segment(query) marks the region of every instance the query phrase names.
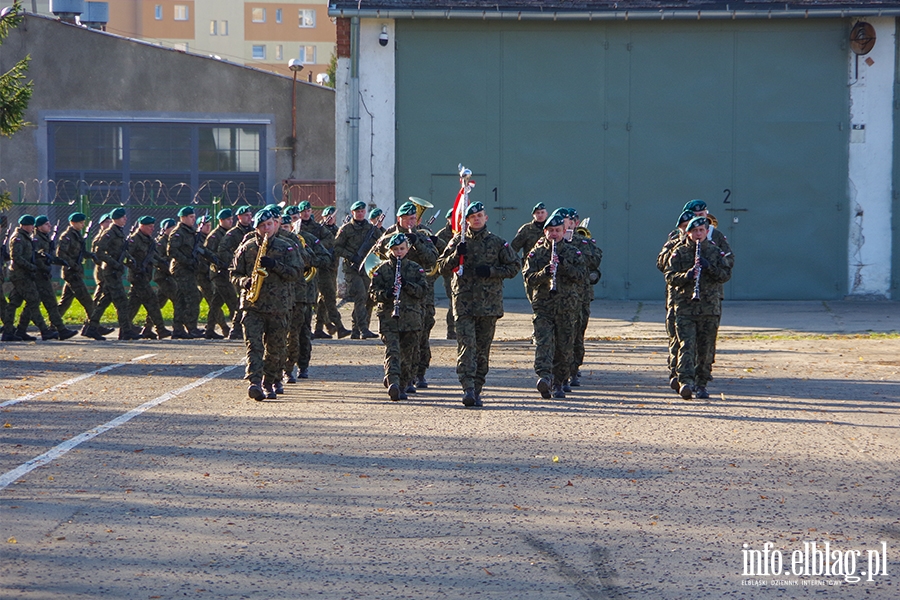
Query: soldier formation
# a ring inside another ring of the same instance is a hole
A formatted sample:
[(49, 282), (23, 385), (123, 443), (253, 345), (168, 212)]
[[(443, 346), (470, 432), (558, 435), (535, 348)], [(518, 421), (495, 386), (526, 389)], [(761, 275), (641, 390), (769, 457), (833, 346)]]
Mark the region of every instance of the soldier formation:
[[(178, 220), (164, 219), (157, 234), (155, 217), (141, 216), (128, 233), (126, 211), (120, 207), (103, 216), (88, 248), (92, 225), (81, 212), (72, 213), (62, 234), (43, 216), (23, 215), (14, 231), (3, 217), (3, 269), (13, 287), (8, 299), (0, 293), (3, 341), (30, 341), (29, 324), (37, 326), (42, 340), (67, 339), (79, 333), (66, 327), (62, 317), (76, 299), (88, 315), (80, 334), (99, 341), (114, 331), (100, 324), (108, 305), (115, 306), (120, 339), (244, 339), (247, 351), (248, 396), (257, 400), (277, 398), (285, 384), (308, 378), (313, 339), (380, 337), (384, 345), (384, 385), (391, 400), (403, 400), (429, 386), (426, 375), (431, 361), (430, 337), (436, 320), (434, 284), (441, 277), (450, 300), (445, 336), (458, 342), (457, 374), (465, 407), (481, 407), (497, 320), (503, 316), (503, 281), (521, 272), (533, 312), (536, 388), (542, 398), (562, 398), (581, 383), (584, 341), (594, 286), (599, 280), (602, 253), (573, 208), (558, 208), (550, 214), (543, 202), (533, 207), (533, 220), (521, 227), (510, 244), (487, 229), (488, 215), (480, 202), (466, 204), (458, 216), (448, 210), (445, 226), (435, 234), (421, 221), (427, 202), (412, 198), (397, 209), (397, 222), (384, 230), (382, 212), (357, 201), (339, 228), (334, 207), (325, 208), (318, 222), (308, 201), (283, 209), (273, 203), (256, 212), (248, 206), (222, 210), (213, 218), (198, 219), (190, 206), (178, 210)], [(669, 383), (684, 398), (708, 398), (724, 284), (730, 279), (734, 256), (703, 201), (688, 201), (656, 261), (666, 280)], [(337, 306), (337, 269), (342, 258), (346, 301), (353, 303), (350, 330), (344, 327)], [(84, 282), (84, 263), (89, 257), (95, 264), (96, 290), (92, 298)], [(50, 281), (53, 265), (60, 265), (64, 287), (58, 303)], [(167, 329), (161, 309), (170, 299), (174, 304), (172, 329)], [(210, 307), (205, 330), (198, 327), (201, 298)], [(132, 325), (142, 305), (147, 315), (142, 328)], [(379, 335), (370, 330), (372, 311), (378, 316)], [(123, 284), (127, 270), (130, 292)], [(13, 319), (24, 302), (18, 322)]]

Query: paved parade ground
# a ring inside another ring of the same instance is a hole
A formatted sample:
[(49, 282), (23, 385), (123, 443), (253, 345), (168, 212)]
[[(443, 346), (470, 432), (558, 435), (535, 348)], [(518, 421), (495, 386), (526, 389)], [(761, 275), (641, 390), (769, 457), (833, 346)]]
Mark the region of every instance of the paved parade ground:
[(393, 404), (381, 384), (383, 349), (380, 341), (316, 340), (309, 379), (290, 386), (275, 402), (247, 399), (240, 342), (220, 341), (92, 342), (88, 341), (0, 344), (0, 597), (20, 599), (107, 598), (535, 598), (900, 598), (900, 302), (726, 302), (708, 401), (684, 401), (667, 386), (662, 303), (594, 302), (582, 385), (563, 400), (543, 400), (535, 390), (528, 303), (510, 300), (498, 327), (482, 409), (463, 408), (455, 372), (456, 344), (444, 338), (442, 307), (434, 331), (430, 388)]

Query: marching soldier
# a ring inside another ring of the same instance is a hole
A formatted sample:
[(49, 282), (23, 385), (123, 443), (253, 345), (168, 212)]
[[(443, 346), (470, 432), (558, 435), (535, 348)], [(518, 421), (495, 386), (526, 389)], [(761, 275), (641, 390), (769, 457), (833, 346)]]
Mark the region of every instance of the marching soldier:
[(36, 262), (38, 266), (38, 275), (35, 282), (42, 303), (52, 324), (59, 334), (59, 340), (69, 339), (79, 332), (67, 329), (58, 308), (57, 298), (51, 282), (52, 276), (52, 265), (63, 265), (65, 262), (56, 257), (55, 241), (51, 236), (52, 226), (47, 217), (42, 215), (36, 218), (33, 242), (36, 250)]
[[(677, 392), (680, 388), (677, 375), (678, 344), (675, 327), (675, 310), (671, 286), (666, 284), (666, 330), (668, 341), (668, 355), (667, 364), (669, 372), (669, 380), (671, 388)], [(680, 216), (674, 230), (670, 232), (657, 258), (657, 268), (664, 274), (673, 249), (684, 241), (685, 230), (689, 221), (695, 217), (692, 211), (684, 211)]]
[(378, 231), (379, 236), (384, 234), (385, 229), (382, 225), (385, 217), (384, 213), (381, 208), (376, 207), (370, 210), (367, 217), (369, 221)]
[[(232, 228), (228, 230), (219, 243), (217, 253), (220, 263), (226, 265), (231, 265), (236, 251), (246, 236), (253, 231), (252, 223), (254, 215), (250, 206), (242, 206), (236, 210), (234, 214), (238, 221)], [(236, 311), (232, 316), (232, 329), (228, 339), (239, 340), (243, 339), (243, 331), (240, 324), (242, 312), (240, 302)]]
[(83, 264), (84, 258), (92, 254), (86, 249), (85, 230), (86, 215), (76, 211), (68, 217), (69, 225), (59, 238), (56, 253), (57, 257), (64, 262), (62, 270), (64, 285), (59, 305), (60, 314), (64, 316), (75, 299), (79, 302), (88, 316), (93, 312), (93, 301), (84, 280), (84, 269)]
[(90, 316), (88, 325), (82, 331), (82, 335), (98, 340), (105, 339), (98, 328), (107, 307), (111, 303), (115, 306), (119, 328), (118, 340), (140, 339), (138, 335), (132, 331), (131, 314), (128, 307), (128, 297), (122, 281), (125, 274), (125, 262), (127, 254), (126, 234), (124, 229), (127, 219), (125, 208), (118, 207), (108, 215), (112, 222), (95, 241), (94, 250), (98, 263), (96, 271), (97, 283), (97, 291), (94, 298), (94, 309)]
[[(229, 335), (230, 331), (222, 310), (222, 304), (215, 304), (215, 290), (212, 278), (212, 269), (218, 260), (214, 253), (206, 248), (206, 243), (212, 228), (212, 217), (206, 214), (197, 219), (197, 238), (206, 258), (197, 264), (197, 286), (203, 300), (206, 300), (208, 309), (206, 326), (202, 336), (206, 339), (223, 339)], [(217, 324), (222, 331), (223, 335), (219, 335), (214, 331)]]
[(155, 326), (155, 334), (146, 324), (140, 333), (141, 337), (147, 339), (163, 339), (172, 335), (171, 331), (166, 328), (159, 304), (159, 300), (156, 293), (151, 286), (154, 267), (161, 261), (157, 251), (157, 243), (153, 236), (155, 218), (151, 216), (144, 216), (138, 219), (138, 227), (127, 239), (129, 262), (129, 280), (131, 284), (131, 289), (129, 295), (129, 309), (132, 320), (142, 305), (145, 308), (148, 320)]
[[(209, 314), (223, 314), (223, 333), (224, 337), (230, 337), (230, 331), (224, 321), (223, 306), (227, 306), (233, 325), (237, 310), (237, 296), (228, 274), (228, 269), (234, 256), (224, 259), (219, 253), (219, 247), (227, 232), (233, 227), (234, 221), (232, 210), (227, 208), (219, 211), (216, 217), (219, 225), (206, 237), (204, 248), (216, 258), (215, 263), (211, 266), (212, 272), (211, 280), (213, 287), (213, 297), (209, 307)], [(208, 330), (212, 319), (208, 318)]]
[[(538, 202), (533, 208), (532, 214), (533, 218), (531, 222), (526, 223), (520, 227), (510, 244), (514, 252), (523, 259), (527, 256), (534, 244), (543, 237), (543, 228), (548, 216), (548, 212), (543, 202)], [(526, 297), (530, 297), (530, 292), (527, 282), (525, 282)]]
[[(466, 211), (467, 228), (464, 240), (459, 235), (450, 242), (438, 261), (440, 272), (444, 275), (455, 273), (452, 280), (452, 297), (458, 346), (457, 374), (464, 392), (462, 400), (466, 407), (482, 406), (481, 394), (489, 368), (489, 355), (497, 320), (503, 316), (503, 279), (512, 278), (519, 272), (520, 263), (509, 244), (499, 237), (489, 232), (486, 226), (487, 216), (482, 203), (474, 202)], [(457, 273), (463, 258), (463, 276)]]
[(317, 282), (319, 278), (319, 269), (331, 263), (331, 255), (318, 238), (295, 223), (294, 226), (301, 244), (305, 269), (296, 286), (297, 299), (291, 317), (288, 348), (288, 360), (285, 369), (288, 383), (294, 383), (293, 370), (296, 364), (299, 379), (308, 379), (312, 347), (312, 312), (318, 298)]
[[(457, 339), (455, 328), (455, 321), (452, 304), (452, 292), (451, 288), (452, 274), (448, 276), (442, 275), (445, 291), (448, 301), (448, 309), (446, 317), (447, 330), (446, 339), (451, 340)], [(452, 227), (452, 221), (453, 209), (451, 208), (445, 214), (446, 225), (437, 232), (436, 237), (443, 242), (443, 247), (439, 250), (442, 252), (453, 238), (454, 234)]]
[[(175, 227), (176, 221), (171, 218), (165, 218), (160, 223), (160, 230), (156, 238), (156, 258), (152, 260), (156, 266), (153, 273), (153, 280), (156, 284), (157, 303), (161, 311), (170, 299), (174, 305), (177, 294), (177, 287), (171, 274), (167, 249), (169, 236)], [(145, 320), (144, 329), (150, 331), (153, 325), (149, 317)]]
[(392, 401), (409, 398), (404, 388), (415, 376), (419, 361), (418, 357), (423, 319), (422, 301), (426, 293), (425, 273), (421, 266), (408, 257), (409, 245), (405, 233), (393, 233), (382, 245), (388, 249), (389, 257), (374, 271), (370, 287), (371, 298), (376, 303), (380, 335), (385, 347), (384, 370), (384, 384)]
[(708, 218), (695, 216), (687, 225), (687, 234), (684, 243), (675, 247), (670, 255), (665, 273), (667, 282), (670, 286), (675, 312), (676, 335), (679, 343), (677, 371), (680, 395), (687, 400), (692, 398), (695, 392), (698, 399), (710, 398), (707, 389), (721, 311), (723, 284), (730, 280), (733, 264), (733, 257), (730, 251), (726, 252), (708, 239)]
[[(231, 270), (233, 284), (241, 291), (242, 324), (244, 331), (247, 356), (246, 378), (249, 382), (248, 395), (255, 400), (273, 399), (277, 397), (274, 387), (275, 382), (281, 380), (286, 348), (287, 315), (294, 298), (292, 286), (301, 275), (304, 267), (299, 254), (286, 239), (276, 235), (279, 227), (272, 212), (264, 209), (253, 217), (254, 232), (249, 235), (236, 251)], [(257, 267), (267, 273), (263, 278)]]
[[(327, 339), (336, 334), (340, 339), (352, 334), (351, 330), (344, 328), (337, 306), (337, 275), (339, 258), (334, 252), (335, 239), (339, 229), (335, 221), (335, 207), (329, 206), (322, 210), (322, 229), (329, 232), (331, 238), (319, 238), (329, 240), (322, 242), (331, 254), (331, 262), (318, 270), (317, 279), (319, 294), (316, 310), (316, 321), (314, 338)], [(304, 230), (308, 229), (304, 220)], [(315, 235), (315, 231), (309, 230)]]
[(564, 385), (564, 391), (571, 391), (570, 387), (580, 386), (580, 367), (583, 363), (585, 353), (584, 340), (591, 313), (591, 304), (594, 298), (594, 286), (601, 279), (600, 265), (602, 258), (602, 252), (596, 244), (595, 240), (579, 232), (579, 217), (575, 208), (569, 208), (567, 226), (572, 228), (572, 237), (571, 241), (585, 257), (586, 274), (581, 283), (580, 301), (577, 308), (574, 335), (573, 362), (570, 372), (568, 385)]
[(35, 226), (35, 218), (31, 215), (24, 215), (18, 219), (19, 226), (11, 236), (9, 243), (9, 252), (11, 259), (9, 279), (13, 286), (7, 309), (12, 316), (23, 301), (25, 305), (20, 315), (16, 336), (24, 341), (33, 341), (37, 339), (27, 333), (28, 326), (32, 321), (39, 329), (43, 340), (59, 339), (59, 332), (49, 329), (40, 311), (41, 298), (36, 281), (40, 276), (36, 253), (36, 246), (33, 241)]
[(199, 257), (200, 251), (206, 252), (200, 247), (201, 241), (195, 228), (196, 216), (192, 207), (186, 205), (177, 212), (180, 222), (169, 235), (166, 253), (170, 261), (170, 269), (178, 292), (173, 300), (174, 307), (172, 339), (190, 339), (200, 337), (204, 335), (197, 327), (201, 297), (197, 284), (197, 271), (203, 268)]
[(15, 333), (14, 316), (10, 314), (5, 294), (3, 290), (3, 286), (6, 280), (7, 264), (10, 258), (8, 244), (9, 237), (7, 234), (9, 226), (9, 220), (6, 214), (0, 215), (0, 236), (4, 240), (0, 247), (0, 319), (3, 327), (1, 341), (5, 342), (24, 341)]
[[(410, 261), (414, 262), (427, 272), (435, 266), (439, 254), (427, 230), (417, 228), (418, 214), (416, 205), (408, 200), (397, 209), (397, 223), (388, 228), (372, 250), (381, 260), (389, 260), (393, 253), (392, 239), (395, 234), (403, 233), (407, 247), (404, 253)], [(419, 329), (419, 350), (412, 378), (401, 382), (402, 389), (407, 393), (415, 393), (417, 388), (427, 388), (426, 372), (430, 364), (431, 354), (429, 338), (434, 322), (435, 311), (433, 282), (429, 282), (426, 275), (424, 295), (420, 299), (423, 319)]]
[(335, 255), (344, 259), (344, 271), (347, 299), (353, 303), (351, 339), (367, 339), (379, 337), (369, 330), (369, 314), (367, 306), (369, 280), (366, 274), (360, 272), (360, 267), (368, 253), (379, 237), (378, 230), (366, 219), (365, 202), (357, 201), (351, 207), (352, 220), (340, 228), (336, 237), (334, 249)]
[(587, 277), (587, 258), (576, 243), (565, 243), (566, 223), (562, 213), (558, 209), (544, 224), (544, 236), (536, 242), (526, 256), (523, 276), (531, 294), (529, 298), (532, 304), (535, 348), (534, 368), (538, 378), (536, 386), (543, 398), (565, 398), (563, 386), (570, 375), (573, 362), (573, 339), (580, 319), (579, 315), (584, 282)]

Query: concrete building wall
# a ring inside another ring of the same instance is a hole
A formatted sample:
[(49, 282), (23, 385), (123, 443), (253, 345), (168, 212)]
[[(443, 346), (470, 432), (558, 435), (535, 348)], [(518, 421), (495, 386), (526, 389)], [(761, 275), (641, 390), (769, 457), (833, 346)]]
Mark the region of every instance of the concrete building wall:
[[(47, 180), (47, 114), (57, 117), (68, 114), (103, 120), (104, 115), (159, 120), (224, 119), (263, 119), (267, 124), (267, 187), (269, 192), (292, 173), (290, 146), (292, 79), (280, 75), (179, 52), (37, 16), (28, 16), (0, 47), (0, 68), (4, 71), (26, 55), (30, 55), (29, 78), (34, 81), (34, 93), (25, 118), (31, 124), (10, 138), (0, 138), (0, 178), (8, 182)], [(300, 179), (330, 180), (334, 178), (334, 93), (331, 89), (300, 81), (297, 85), (297, 167), (294, 177)]]

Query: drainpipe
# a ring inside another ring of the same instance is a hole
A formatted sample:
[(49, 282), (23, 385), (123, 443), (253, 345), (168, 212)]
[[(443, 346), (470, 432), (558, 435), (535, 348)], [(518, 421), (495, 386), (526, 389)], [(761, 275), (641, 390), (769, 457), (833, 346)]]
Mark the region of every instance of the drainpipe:
[(351, 56), (350, 73), (350, 84), (349, 123), (350, 127), (349, 138), (349, 207), (359, 200), (359, 79), (359, 49), (360, 21), (359, 17), (352, 17), (350, 29)]

